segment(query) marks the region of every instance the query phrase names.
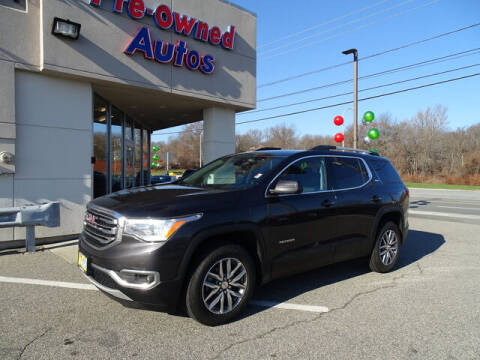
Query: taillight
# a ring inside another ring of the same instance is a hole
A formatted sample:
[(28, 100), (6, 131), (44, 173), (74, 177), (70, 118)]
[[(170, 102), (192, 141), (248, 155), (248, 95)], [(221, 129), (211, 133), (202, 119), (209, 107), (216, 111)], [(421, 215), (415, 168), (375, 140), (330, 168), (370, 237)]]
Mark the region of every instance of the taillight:
[(409, 188), (407, 187), (405, 187), (405, 191), (407, 196), (409, 196)]

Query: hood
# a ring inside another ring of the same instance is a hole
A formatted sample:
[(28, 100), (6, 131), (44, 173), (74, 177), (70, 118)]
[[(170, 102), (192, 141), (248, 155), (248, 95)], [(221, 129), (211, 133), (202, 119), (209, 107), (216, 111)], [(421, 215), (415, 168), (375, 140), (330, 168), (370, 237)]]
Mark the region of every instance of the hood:
[(188, 215), (206, 210), (211, 207), (222, 208), (222, 205), (231, 206), (233, 202), (238, 196), (238, 192), (225, 190), (200, 188), (169, 184), (163, 185), (152, 185), (122, 190), (96, 199), (90, 203), (112, 210), (122, 215), (129, 217), (167, 217)]

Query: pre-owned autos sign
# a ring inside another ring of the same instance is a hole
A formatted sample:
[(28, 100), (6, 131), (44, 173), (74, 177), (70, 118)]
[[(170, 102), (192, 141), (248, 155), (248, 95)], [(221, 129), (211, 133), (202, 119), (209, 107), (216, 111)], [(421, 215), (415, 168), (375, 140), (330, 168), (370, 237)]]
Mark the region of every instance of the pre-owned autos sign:
[[(139, 20), (147, 16), (151, 16), (156, 26), (164, 31), (173, 29), (176, 33), (192, 37), (196, 40), (209, 43), (215, 46), (219, 45), (228, 50), (233, 50), (235, 41), (235, 26), (229, 26), (223, 34), (219, 26), (210, 26), (205, 22), (171, 10), (167, 5), (159, 5), (154, 9), (148, 8), (143, 0), (114, 0), (112, 11), (119, 14), (126, 12), (132, 19)], [(180, 40), (175, 44), (158, 40), (152, 40), (149, 28), (144, 26), (140, 28), (124, 49), (125, 54), (132, 55), (137, 52), (143, 53), (145, 58), (163, 63), (170, 63), (181, 68), (184, 64), (189, 70), (198, 70), (206, 74), (211, 74), (215, 68), (215, 58), (209, 54), (201, 55), (197, 51), (188, 49), (186, 42)], [(90, 0), (90, 5), (98, 7), (102, 6), (102, 0)]]

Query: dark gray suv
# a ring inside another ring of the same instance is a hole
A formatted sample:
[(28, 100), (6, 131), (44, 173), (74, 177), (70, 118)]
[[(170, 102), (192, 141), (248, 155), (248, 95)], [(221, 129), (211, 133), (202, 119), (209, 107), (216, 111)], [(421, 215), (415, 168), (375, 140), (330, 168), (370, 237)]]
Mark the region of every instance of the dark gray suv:
[(207, 325), (217, 325), (230, 321), (244, 310), (256, 286), (280, 277), (355, 258), (368, 257), (371, 270), (379, 272), (389, 272), (397, 263), (402, 245), (407, 235), (409, 192), (389, 161), (375, 153), (329, 146), (319, 146), (306, 151), (264, 148), (257, 151), (224, 156), (172, 184), (146, 186), (120, 191), (89, 202), (79, 246), (79, 266), (89, 279), (103, 291), (121, 300), (160, 305), (172, 310), (183, 304), (191, 317)]

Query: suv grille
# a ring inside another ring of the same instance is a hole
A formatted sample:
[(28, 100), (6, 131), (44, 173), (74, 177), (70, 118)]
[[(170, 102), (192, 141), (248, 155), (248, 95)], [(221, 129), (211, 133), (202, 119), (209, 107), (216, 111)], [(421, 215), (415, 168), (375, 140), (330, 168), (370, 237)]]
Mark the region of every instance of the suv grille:
[(89, 244), (96, 248), (100, 248), (105, 247), (113, 243), (117, 238), (119, 226), (118, 227), (119, 222), (117, 218), (105, 211), (95, 208), (87, 208), (84, 221), (84, 232), (86, 240)]

